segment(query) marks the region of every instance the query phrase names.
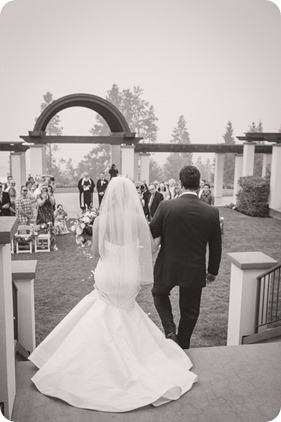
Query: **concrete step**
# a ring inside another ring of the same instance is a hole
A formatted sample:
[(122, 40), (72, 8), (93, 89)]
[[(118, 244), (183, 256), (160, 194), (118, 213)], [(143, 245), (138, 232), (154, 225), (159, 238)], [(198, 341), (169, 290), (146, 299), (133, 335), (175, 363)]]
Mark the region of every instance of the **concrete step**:
[(60, 400), (45, 396), (37, 391), (30, 379), (37, 370), (31, 362), (16, 362), (17, 380), (17, 391), (12, 420), (16, 422), (135, 422), (235, 422), (239, 421), (256, 422), (265, 422), (275, 419), (281, 408), (281, 342), (277, 343), (191, 349), (187, 352), (194, 365), (192, 371), (198, 375), (199, 379), (192, 389), (178, 400), (156, 408), (149, 406), (126, 413), (107, 413), (75, 408)]

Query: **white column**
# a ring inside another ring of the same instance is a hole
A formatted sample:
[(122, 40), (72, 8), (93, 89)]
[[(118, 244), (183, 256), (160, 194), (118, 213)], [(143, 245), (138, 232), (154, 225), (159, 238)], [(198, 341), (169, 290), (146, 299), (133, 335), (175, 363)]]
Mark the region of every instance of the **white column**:
[(18, 195), (20, 192), (20, 187), (26, 183), (26, 166), (25, 153), (23, 152), (12, 152), (11, 155), (11, 173), (16, 183), (16, 188)]
[(271, 167), (270, 190), (270, 199), (269, 208), (275, 210), (280, 210), (281, 208), (281, 190), (280, 186), (281, 176), (281, 144), (276, 144), (272, 146), (272, 162)]
[(134, 152), (134, 181), (135, 183), (139, 181), (140, 180), (139, 171), (139, 164), (140, 154), (136, 152)]
[(115, 164), (115, 165), (119, 172), (120, 175), (121, 173), (121, 146), (119, 145), (111, 145), (111, 164)]
[(233, 199), (233, 203), (236, 204), (237, 200), (236, 196), (238, 192), (240, 189), (240, 187), (238, 183), (239, 178), (242, 177), (243, 158), (243, 155), (241, 154), (236, 154), (235, 156), (235, 160), (234, 179), (234, 184)]
[(35, 144), (37, 145), (31, 145), (30, 148), (30, 160), (31, 174), (33, 177), (37, 175), (46, 174), (46, 146), (44, 145), (39, 145)]
[(149, 187), (149, 172), (150, 154), (148, 153), (140, 153), (140, 180), (144, 180)]
[(255, 148), (255, 144), (254, 142), (250, 142), (248, 143), (244, 143), (243, 146), (243, 159), (242, 176), (244, 177), (248, 176), (252, 176), (254, 172), (254, 166)]
[(18, 290), (17, 293), (18, 319), (18, 342), (30, 353), (36, 348), (35, 333), (35, 318), (34, 295), (34, 281), (37, 263), (37, 260), (27, 260), (23, 261), (17, 260), (12, 262), (12, 278)]
[(228, 324), (227, 345), (237, 345), (242, 344), (242, 337), (246, 335), (250, 335), (255, 333), (257, 298), (258, 285), (256, 277), (262, 274), (265, 270), (274, 266), (278, 262), (261, 252), (238, 252), (227, 254), (231, 262), (231, 269), (230, 292), (229, 301)]
[(4, 415), (9, 421), (11, 418), (16, 391), (15, 368), (14, 324), (13, 315), (13, 302), (12, 287), (11, 264), (10, 238), (14, 235), (17, 225), (17, 219), (14, 217), (1, 217), (0, 222), (0, 381), (0, 402), (4, 402)]
[(214, 204), (219, 206), (222, 199), (223, 187), (223, 181), (224, 161), (224, 154), (220, 153), (216, 153), (215, 156), (215, 162), (214, 183)]
[(121, 145), (121, 174), (128, 177), (133, 180), (134, 180), (134, 166), (135, 162), (134, 157), (134, 149), (135, 149), (134, 145)]
[(263, 160), (262, 173), (262, 177), (266, 177), (267, 173), (267, 169), (269, 165), (270, 167), (272, 160), (272, 154), (263, 154)]

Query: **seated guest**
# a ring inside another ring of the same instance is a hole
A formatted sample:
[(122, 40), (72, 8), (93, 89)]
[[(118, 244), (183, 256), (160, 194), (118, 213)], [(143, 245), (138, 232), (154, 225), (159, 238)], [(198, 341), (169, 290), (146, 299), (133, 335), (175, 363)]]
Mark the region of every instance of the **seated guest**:
[(55, 227), (55, 234), (57, 235), (61, 235), (68, 234), (69, 232), (67, 228), (66, 221), (67, 213), (64, 209), (62, 204), (58, 204), (56, 211), (54, 212), (55, 222), (54, 229)]
[(21, 193), (19, 197), (16, 200), (15, 208), (17, 217), (18, 217), (19, 223), (19, 224), (26, 225), (30, 224), (33, 214), (31, 201), (28, 195), (28, 189), (24, 184), (21, 188)]
[(156, 188), (152, 183), (149, 187), (150, 197), (149, 195), (148, 206), (148, 213), (147, 215), (148, 221), (152, 221), (151, 220), (155, 213), (158, 207), (160, 202), (164, 199), (162, 194), (156, 190)]
[(203, 187), (202, 194), (201, 192), (200, 200), (204, 202), (209, 205), (212, 205), (213, 201), (212, 194), (211, 195), (210, 185), (207, 183), (205, 183)]
[(8, 192), (3, 191), (3, 186), (1, 182), (0, 183), (0, 216), (11, 216), (10, 209), (11, 204), (10, 201), (10, 197)]

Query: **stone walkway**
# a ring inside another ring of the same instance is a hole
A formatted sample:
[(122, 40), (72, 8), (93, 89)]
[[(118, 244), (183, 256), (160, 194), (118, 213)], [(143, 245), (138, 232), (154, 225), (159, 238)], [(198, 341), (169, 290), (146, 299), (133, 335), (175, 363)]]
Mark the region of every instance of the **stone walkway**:
[(30, 380), (37, 369), (29, 362), (17, 362), (17, 392), (12, 421), (17, 422), (266, 422), (274, 420), (279, 413), (281, 406), (281, 343), (273, 343), (238, 346), (228, 346), (194, 349), (187, 351), (193, 363), (193, 370), (199, 377), (198, 383), (194, 385), (192, 389), (178, 400), (156, 408), (149, 406), (133, 411), (125, 413), (107, 413), (75, 408), (57, 399), (47, 397), (38, 392)]

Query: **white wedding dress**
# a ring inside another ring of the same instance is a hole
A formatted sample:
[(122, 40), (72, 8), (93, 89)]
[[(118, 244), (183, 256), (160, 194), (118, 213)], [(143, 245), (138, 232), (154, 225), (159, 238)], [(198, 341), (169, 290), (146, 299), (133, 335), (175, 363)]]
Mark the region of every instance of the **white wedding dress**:
[[(29, 358), (39, 369), (32, 380), (41, 393), (61, 399), (76, 407), (111, 412), (124, 412), (151, 404), (158, 406), (171, 400), (175, 400), (188, 391), (197, 380), (197, 375), (190, 371), (192, 364), (185, 352), (175, 342), (166, 338), (135, 301), (140, 288), (140, 267), (136, 264), (144, 250), (140, 244), (135, 243), (119, 245), (104, 240), (104, 250), (95, 271), (95, 289), (80, 301), (73, 309), (32, 353)], [(137, 258), (135, 250), (139, 250)]]

